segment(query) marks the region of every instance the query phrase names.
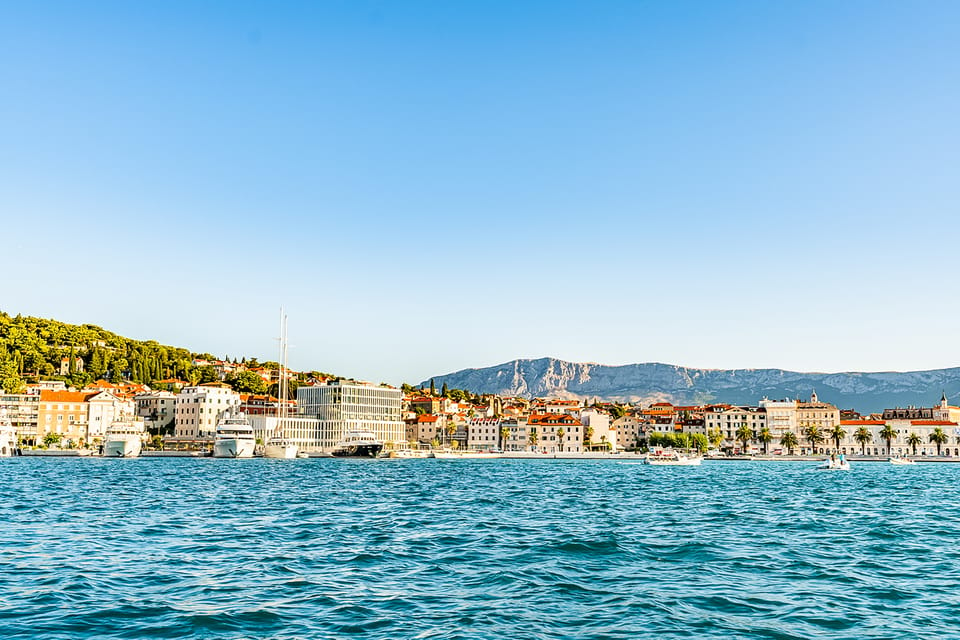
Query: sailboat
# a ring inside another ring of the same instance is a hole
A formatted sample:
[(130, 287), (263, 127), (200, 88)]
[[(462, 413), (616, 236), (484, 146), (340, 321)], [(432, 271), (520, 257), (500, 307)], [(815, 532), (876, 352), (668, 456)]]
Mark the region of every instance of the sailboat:
[(266, 438), (264, 446), (264, 457), (278, 459), (293, 459), (298, 457), (299, 445), (291, 439), (286, 431), (288, 414), (287, 400), (288, 386), (286, 362), (287, 354), (287, 318), (281, 307), (281, 317), (280, 354), (278, 391), (277, 420), (274, 430)]

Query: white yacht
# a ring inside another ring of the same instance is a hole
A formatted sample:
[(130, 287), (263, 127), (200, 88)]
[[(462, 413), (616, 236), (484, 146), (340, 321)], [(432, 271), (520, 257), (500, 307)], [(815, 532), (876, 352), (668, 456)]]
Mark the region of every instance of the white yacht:
[(914, 465), (915, 461), (912, 459), (906, 457), (902, 457), (896, 456), (898, 457), (890, 457), (889, 462), (894, 465)]
[(689, 456), (681, 454), (675, 451), (656, 451), (648, 454), (644, 459), (644, 463), (648, 465), (665, 466), (699, 466), (702, 462), (702, 457), (698, 456)]
[(264, 457), (268, 458), (283, 459), (296, 459), (299, 455), (299, 448), (298, 444), (279, 438), (275, 437), (267, 440), (267, 442), (264, 446)]
[(213, 458), (253, 458), (256, 441), (252, 427), (243, 413), (226, 415), (217, 422), (213, 451)]
[(17, 438), (15, 430), (7, 416), (5, 410), (0, 413), (0, 457), (9, 457), (17, 454)]
[(143, 420), (121, 418), (112, 422), (105, 432), (103, 443), (103, 457), (124, 458), (140, 457), (145, 431)]
[(379, 453), (383, 450), (384, 443), (376, 438), (374, 434), (370, 431), (350, 431), (345, 435), (344, 439), (337, 443), (330, 455), (336, 457), (377, 457)]

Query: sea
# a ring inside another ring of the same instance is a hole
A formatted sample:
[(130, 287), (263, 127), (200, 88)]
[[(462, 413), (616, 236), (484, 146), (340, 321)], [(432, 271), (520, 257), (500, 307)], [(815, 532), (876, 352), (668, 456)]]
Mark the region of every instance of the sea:
[(814, 462), (705, 461), (701, 467), (650, 467), (624, 460), (285, 460), (0, 458), (0, 638), (224, 638), (518, 639), (757, 638), (960, 638), (960, 464), (924, 463), (911, 466), (855, 462), (850, 472), (818, 471)]

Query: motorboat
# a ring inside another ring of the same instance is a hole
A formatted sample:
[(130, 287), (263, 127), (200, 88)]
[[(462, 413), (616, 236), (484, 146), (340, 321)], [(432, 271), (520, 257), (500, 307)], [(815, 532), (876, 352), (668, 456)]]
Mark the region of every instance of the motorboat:
[(503, 454), (496, 451), (476, 451), (466, 450), (462, 451), (450, 450), (433, 451), (433, 457), (440, 459), (486, 459), (501, 458)]
[(842, 458), (838, 458), (834, 459), (829, 459), (822, 462), (817, 468), (819, 470), (839, 470), (848, 471), (851, 469), (849, 462)]
[(349, 431), (341, 441), (337, 443), (330, 453), (335, 457), (377, 457), (384, 447), (384, 443), (376, 438), (373, 432), (365, 430)]
[(141, 455), (145, 430), (145, 426), (143, 420), (121, 418), (112, 422), (106, 430), (104, 435), (102, 456), (112, 458), (135, 458)]
[(906, 457), (898, 457), (890, 457), (889, 462), (894, 465), (912, 465), (916, 464), (914, 460)]
[(270, 438), (264, 446), (264, 450), (263, 454), (265, 458), (284, 459), (294, 459), (298, 457), (299, 453), (299, 445), (293, 442), (288, 441), (281, 438)]
[(213, 458), (253, 458), (256, 442), (252, 426), (243, 413), (234, 414), (230, 413), (221, 418), (216, 425), (213, 453)]
[(690, 455), (682, 454), (676, 451), (656, 451), (649, 453), (643, 460), (644, 464), (659, 466), (699, 466), (702, 462), (703, 458), (698, 455)]

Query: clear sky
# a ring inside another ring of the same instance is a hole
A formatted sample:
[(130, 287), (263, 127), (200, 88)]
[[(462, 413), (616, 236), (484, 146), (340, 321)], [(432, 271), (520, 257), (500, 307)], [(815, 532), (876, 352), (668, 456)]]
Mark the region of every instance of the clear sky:
[(448, 2), (17, 3), (5, 6), (0, 24), (0, 229), (3, 251), (0, 310), (99, 325), (127, 336), (231, 356), (274, 357), (279, 305), (288, 307), (292, 366), (396, 383), (527, 356), (614, 364), (654, 361), (715, 368), (778, 367), (808, 371), (918, 369), (960, 365), (957, 239), (960, 234), (960, 2)]

